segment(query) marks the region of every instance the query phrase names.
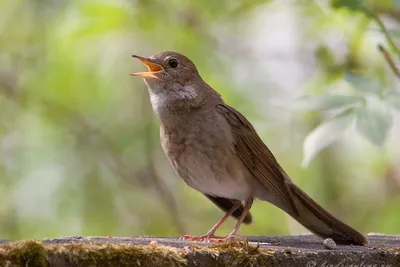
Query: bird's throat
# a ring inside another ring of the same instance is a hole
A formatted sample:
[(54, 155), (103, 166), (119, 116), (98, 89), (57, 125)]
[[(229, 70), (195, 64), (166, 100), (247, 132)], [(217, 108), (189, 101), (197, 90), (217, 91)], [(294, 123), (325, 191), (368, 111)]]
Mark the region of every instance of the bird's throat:
[(169, 88), (161, 90), (149, 90), (150, 94), (150, 98), (153, 109), (157, 112), (165, 108), (170, 108), (168, 109), (174, 108), (181, 109), (196, 106), (199, 101), (199, 95), (195, 88), (190, 86), (184, 86), (180, 88)]

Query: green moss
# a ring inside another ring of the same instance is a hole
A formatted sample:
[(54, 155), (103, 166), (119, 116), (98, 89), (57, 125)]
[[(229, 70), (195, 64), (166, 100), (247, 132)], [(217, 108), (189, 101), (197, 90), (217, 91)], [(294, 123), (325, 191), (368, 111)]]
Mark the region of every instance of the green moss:
[(62, 259), (73, 266), (131, 266), (133, 265), (146, 267), (161, 266), (182, 266), (186, 265), (186, 260), (179, 253), (177, 249), (167, 247), (159, 245), (143, 245), (113, 244), (85, 243), (78, 244), (69, 244), (61, 246), (53, 245), (46, 247), (49, 255), (57, 255), (56, 259)]
[(41, 267), (46, 266), (46, 253), (44, 248), (40, 242), (34, 241), (28, 240), (30, 241), (21, 241), (12, 243), (8, 245), (5, 245), (0, 248), (1, 252), (0, 253), (0, 262), (5, 262), (7, 266), (18, 266)]
[(141, 245), (143, 246), (124, 244), (77, 243), (73, 244), (45, 245), (39, 242), (33, 241), (22, 241), (0, 246), (0, 262), (4, 263), (8, 266), (21, 266), (38, 267), (47, 266), (47, 262), (52, 266), (64, 265), (73, 266), (134, 266), (152, 267), (157, 266), (164, 267), (185, 266), (187, 261), (182, 254), (180, 254), (178, 249), (157, 245)]
[(188, 257), (196, 256), (209, 266), (274, 266), (274, 261), (273, 255), (276, 251), (272, 249), (261, 249), (257, 246), (252, 246), (245, 242), (238, 242), (226, 243), (208, 246), (199, 246), (191, 245), (185, 248), (174, 248), (158, 244), (142, 245), (99, 243), (48, 244), (44, 244), (34, 241), (22, 241), (0, 246), (0, 260), (2, 263), (6, 262), (7, 266), (19, 266), (40, 267), (49, 265), (52, 266), (66, 265), (71, 266), (134, 266), (153, 267), (158, 266), (163, 267), (186, 266)]
[[(148, 245), (142, 245), (101, 243), (81, 242), (66, 244), (45, 244), (35, 241), (21, 241), (12, 243), (0, 245), (0, 266), (5, 266), (9, 267), (18, 266), (40, 267), (45, 266), (113, 266), (170, 267), (187, 266), (189, 261), (195, 265), (219, 267), (225, 266), (229, 266), (233, 267), (238, 266), (278, 266), (281, 259), (293, 261), (293, 257), (295, 252), (288, 248), (283, 250), (278, 248), (263, 248), (251, 245), (247, 242), (236, 242), (224, 243), (206, 246), (200, 246), (190, 243), (184, 248), (176, 248), (162, 245), (155, 242)], [(384, 257), (390, 255), (392, 260), (397, 263), (392, 266), (400, 266), (400, 248), (396, 247), (392, 248), (372, 248)], [(303, 256), (299, 255), (296, 260), (304, 260)]]
[(210, 255), (214, 255), (215, 265), (211, 266), (274, 266), (276, 265), (275, 260), (273, 255), (277, 251), (273, 249), (268, 249), (264, 248), (262, 249), (258, 246), (252, 246), (246, 241), (242, 242), (233, 242), (223, 243), (206, 247), (199, 248), (196, 252), (203, 253)]

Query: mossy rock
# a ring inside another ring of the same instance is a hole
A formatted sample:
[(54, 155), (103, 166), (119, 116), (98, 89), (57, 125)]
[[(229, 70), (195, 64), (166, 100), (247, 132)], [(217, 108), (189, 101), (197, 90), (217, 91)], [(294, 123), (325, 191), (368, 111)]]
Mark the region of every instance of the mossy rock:
[(323, 266), (335, 266), (340, 263), (344, 266), (356, 266), (362, 263), (366, 266), (381, 266), (400, 267), (400, 236), (381, 236), (369, 236), (370, 245), (365, 247), (339, 246), (333, 250), (324, 249), (321, 241), (312, 236), (304, 236), (249, 238), (251, 244), (247, 241), (216, 244), (196, 243), (170, 238), (135, 237), (131, 238), (74, 237), (39, 241), (31, 240), (13, 242), (0, 239), (0, 266), (27, 266), (31, 267), (54, 266), (141, 266), (146, 267), (181, 266), (212, 267), (227, 266), (231, 267), (242, 266)]

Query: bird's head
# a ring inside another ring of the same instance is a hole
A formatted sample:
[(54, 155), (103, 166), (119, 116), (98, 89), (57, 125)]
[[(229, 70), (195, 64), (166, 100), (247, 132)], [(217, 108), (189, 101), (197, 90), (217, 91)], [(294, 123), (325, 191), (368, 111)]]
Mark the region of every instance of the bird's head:
[(135, 55), (133, 57), (141, 61), (149, 70), (145, 72), (139, 72), (130, 74), (133, 76), (138, 76), (143, 78), (147, 86), (152, 93), (160, 93), (166, 90), (180, 91), (185, 90), (185, 87), (195, 83), (200, 77), (198, 72), (193, 62), (184, 55), (174, 52), (161, 52), (147, 58)]
[(192, 61), (184, 55), (174, 52), (162, 52), (147, 58), (135, 55), (132, 56), (140, 61), (148, 67), (148, 71), (133, 73), (131, 75), (143, 78), (148, 88), (150, 94), (150, 98), (153, 108), (158, 115), (168, 113), (174, 110), (188, 111), (211, 105), (220, 99), (220, 95), (202, 80), (196, 67)]

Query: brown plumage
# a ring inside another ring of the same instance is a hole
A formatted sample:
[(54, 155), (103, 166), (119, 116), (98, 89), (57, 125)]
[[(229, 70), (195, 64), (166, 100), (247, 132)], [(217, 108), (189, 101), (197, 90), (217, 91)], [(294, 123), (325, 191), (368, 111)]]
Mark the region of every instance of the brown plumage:
[(252, 219), (249, 211), (255, 198), (267, 201), (283, 210), (315, 234), (323, 238), (331, 238), (338, 243), (361, 245), (368, 243), (364, 236), (329, 213), (297, 187), (281, 167), (271, 152), (261, 139), (249, 121), (235, 109), (225, 104), (219, 94), (203, 81), (193, 63), (185, 56), (172, 52), (163, 52), (147, 58), (135, 56), (147, 66), (150, 71), (131, 74), (143, 78), (149, 90), (151, 103), (161, 122), (160, 133), (161, 144), (167, 156), (177, 173), (188, 185), (201, 192), (226, 213), (224, 217), (205, 235), (200, 237), (185, 236), (194, 240), (216, 240), (214, 233), (229, 216), (235, 217), (238, 221), (231, 233), (224, 240), (233, 238), (242, 222), (251, 223)]
[(252, 126), (243, 115), (232, 108), (224, 104), (219, 104), (216, 109), (226, 117), (230, 124), (235, 137), (234, 149), (237, 154), (257, 179), (261, 181), (263, 185), (275, 194), (285, 205), (279, 206), (304, 226), (317, 235), (326, 238), (330, 237), (338, 243), (363, 245), (367, 242), (364, 236), (359, 233), (354, 229), (337, 219), (318, 204), (310, 197), (293, 183), (281, 167), (269, 149), (262, 141)]

